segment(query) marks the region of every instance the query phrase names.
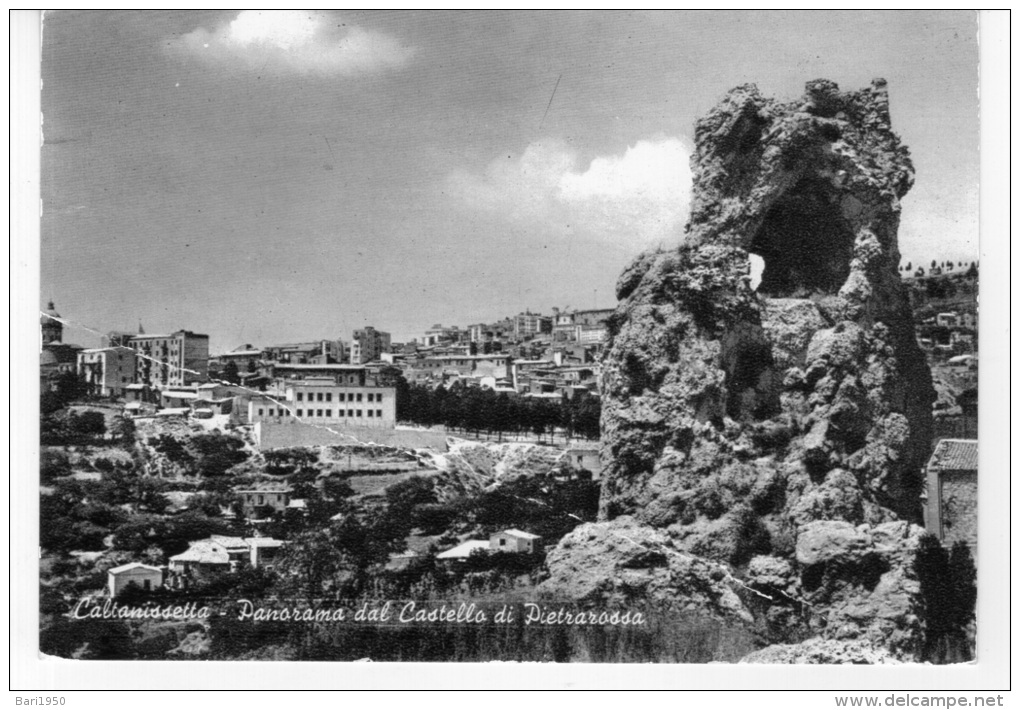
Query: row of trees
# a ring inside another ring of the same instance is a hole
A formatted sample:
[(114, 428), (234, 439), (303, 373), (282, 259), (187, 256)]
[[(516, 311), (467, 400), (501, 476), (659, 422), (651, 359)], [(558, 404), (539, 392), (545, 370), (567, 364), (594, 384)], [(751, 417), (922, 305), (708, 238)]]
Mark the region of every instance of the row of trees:
[(397, 393), (398, 420), (426, 426), (443, 425), (448, 428), (493, 435), (532, 433), (540, 437), (560, 429), (565, 431), (566, 435), (595, 439), (599, 437), (600, 404), (597, 398), (588, 396), (571, 399), (566, 397), (559, 401), (524, 398), (483, 388), (467, 387), (458, 382), (448, 388), (404, 384)]
[(50, 414), (44, 414), (40, 421), (40, 437), (42, 445), (91, 444), (106, 440), (109, 433), (109, 439), (129, 446), (133, 444), (136, 427), (134, 421), (129, 416), (119, 415), (113, 417), (108, 428), (105, 415), (101, 411), (89, 410), (78, 412), (64, 410)]

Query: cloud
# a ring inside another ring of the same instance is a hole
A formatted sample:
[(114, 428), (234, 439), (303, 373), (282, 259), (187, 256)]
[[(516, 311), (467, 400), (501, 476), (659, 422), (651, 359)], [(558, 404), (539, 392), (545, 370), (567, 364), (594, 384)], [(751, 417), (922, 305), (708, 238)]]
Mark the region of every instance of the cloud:
[(350, 76), (400, 68), (408, 62), (415, 50), (386, 34), (343, 22), (341, 18), (321, 11), (300, 11), (292, 10), (262, 11), (241, 11), (237, 17), (210, 30), (199, 28), (171, 43), (171, 50), (212, 63), (231, 63), (258, 69), (289, 73)]
[(565, 227), (600, 238), (629, 241), (642, 246), (677, 240), (688, 216), (691, 190), (690, 151), (681, 139), (669, 137), (639, 141), (621, 154), (594, 158), (586, 168), (582, 168), (579, 153), (560, 140), (534, 142), (518, 157), (497, 158), (480, 174), (462, 170), (453, 173), (447, 180), (447, 190), (471, 208), (502, 213), (512, 219)]

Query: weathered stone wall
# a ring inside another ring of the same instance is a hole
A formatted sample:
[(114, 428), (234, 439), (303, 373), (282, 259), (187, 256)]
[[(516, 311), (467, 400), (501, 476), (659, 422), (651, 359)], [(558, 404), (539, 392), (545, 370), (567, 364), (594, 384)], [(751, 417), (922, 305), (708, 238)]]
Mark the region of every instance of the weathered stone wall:
[(977, 509), (978, 497), (976, 472), (968, 471), (945, 471), (940, 474), (942, 510), (941, 515), (942, 527), (944, 534), (943, 543), (948, 546), (960, 541), (976, 547), (978, 530)]

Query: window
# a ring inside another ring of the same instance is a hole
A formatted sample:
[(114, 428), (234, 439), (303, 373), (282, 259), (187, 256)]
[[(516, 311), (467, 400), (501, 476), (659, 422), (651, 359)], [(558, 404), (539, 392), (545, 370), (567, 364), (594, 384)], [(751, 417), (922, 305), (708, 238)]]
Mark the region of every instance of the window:
[(316, 398), (317, 401), (322, 402), (323, 400), (323, 394), (322, 392), (318, 392)]
[(264, 503), (264, 496), (258, 494), (257, 499), (257, 504), (259, 505), (263, 505)]
[(362, 415), (362, 410), (360, 409), (359, 409), (355, 411), (357, 411), (357, 417), (361, 417)]
[(372, 416), (373, 418), (374, 414), (373, 410), (369, 409), (368, 411), (367, 409), (367, 416), (371, 418)]
[(350, 410), (347, 410), (348, 417), (354, 417), (354, 410), (348, 409)]
[(325, 395), (325, 401), (327, 402), (331, 402), (332, 400), (332, 393), (328, 391)]
[(500, 548), (501, 547), (505, 547), (506, 545), (506, 539), (502, 538), (499, 541)]
[(332, 410), (330, 409), (326, 409), (325, 412), (327, 418), (332, 418)]
[(303, 410), (301, 409), (297, 409), (297, 416), (299, 417), (303, 416)]
[(383, 413), (381, 409), (377, 410), (376, 411), (376, 415), (379, 419), (380, 418), (383, 416)]
[(344, 417), (345, 413), (345, 410), (341, 409), (339, 409), (338, 412), (338, 417)]
[(264, 412), (265, 411), (261, 408), (259, 408), (258, 411), (258, 416), (263, 416)]
[(342, 393), (338, 393), (338, 401), (342, 402), (345, 401), (345, 393), (341, 392)]
[(317, 409), (316, 412), (316, 416), (320, 418), (323, 416), (323, 410), (321, 409)]
[(356, 396), (357, 403), (362, 401), (362, 394), (360, 393), (359, 392)]
[(296, 400), (299, 401), (303, 401), (303, 392), (297, 392), (296, 396)]

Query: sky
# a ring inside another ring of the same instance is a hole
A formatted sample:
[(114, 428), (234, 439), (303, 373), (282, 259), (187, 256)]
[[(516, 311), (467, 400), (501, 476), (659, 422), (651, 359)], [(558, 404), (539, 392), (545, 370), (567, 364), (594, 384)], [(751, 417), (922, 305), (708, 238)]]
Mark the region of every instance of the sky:
[[(41, 305), (52, 299), (67, 320), (102, 332), (143, 328), (150, 333), (185, 329), (209, 334), (213, 354), (239, 347), (325, 338), (349, 340), (353, 329), (371, 325), (406, 341), (435, 323), (469, 325), (524, 311), (615, 306), (614, 285), (622, 268), (643, 249), (679, 244), (688, 212), (694, 123), (736, 85), (753, 82), (766, 94), (793, 101), (810, 79), (827, 78), (852, 91), (880, 76), (888, 79), (893, 127), (911, 151), (917, 182), (904, 201), (899, 244), (905, 262), (978, 258), (978, 25), (973, 12), (564, 12), (65, 12), (47, 13), (43, 23)], [(96, 335), (68, 328), (64, 341), (95, 346)]]

